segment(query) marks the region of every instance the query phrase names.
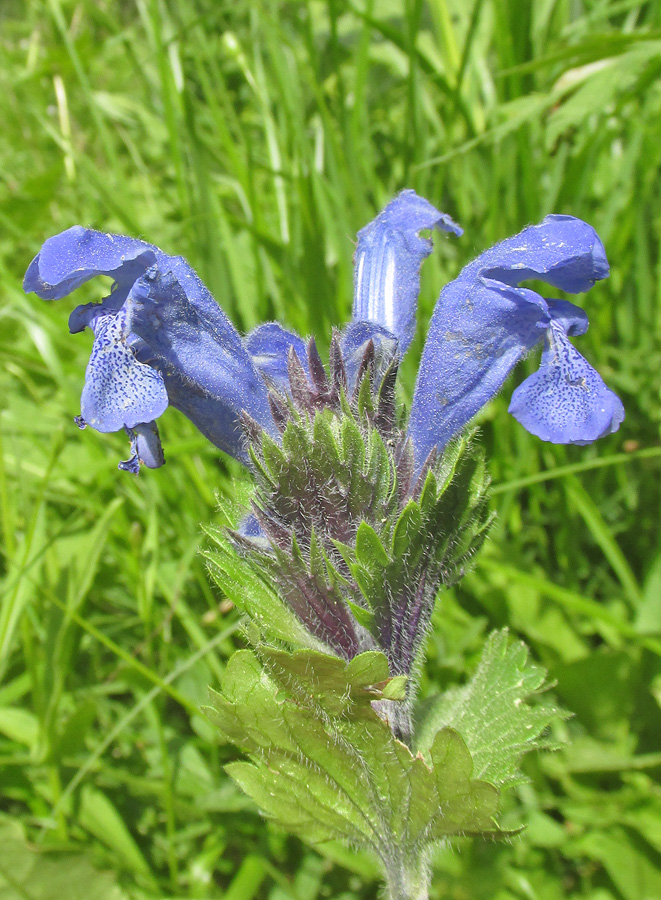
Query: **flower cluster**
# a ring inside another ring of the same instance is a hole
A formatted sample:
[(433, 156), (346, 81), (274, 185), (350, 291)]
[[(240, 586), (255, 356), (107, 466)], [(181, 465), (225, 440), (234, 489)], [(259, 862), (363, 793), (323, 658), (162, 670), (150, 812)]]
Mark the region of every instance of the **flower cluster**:
[(255, 478), (250, 512), (238, 529), (207, 528), (213, 546), (202, 551), (222, 592), (247, 614), (246, 634), (255, 650), (238, 650), (228, 662), (220, 694), (212, 694), (213, 716), (223, 738), (244, 750), (249, 759), (231, 763), (226, 770), (271, 818), (308, 840), (342, 839), (372, 851), (381, 861), (391, 897), (427, 897), (429, 855), (434, 844), (457, 835), (506, 835), (496, 822), (501, 790), (518, 780), (521, 755), (544, 745), (543, 732), (563, 711), (529, 701), (544, 683), (544, 672), (527, 664), (525, 650), (502, 632), (491, 635), (476, 673), (466, 686), (436, 695), (421, 720), (413, 709), (425, 638), (439, 590), (455, 583), (481, 545), (491, 523), (484, 458), (463, 428), (498, 391), (517, 362), (543, 342), (541, 367), (514, 391), (509, 410), (527, 429), (546, 441), (584, 444), (617, 430), (624, 416), (621, 402), (568, 340), (588, 328), (584, 312), (566, 300), (548, 299), (520, 284), (534, 278), (573, 294), (585, 291), (609, 273), (604, 248), (591, 226), (570, 216), (551, 216), (480, 255), (442, 290), (428, 332), (407, 422), (397, 413), (397, 368), (415, 333), (421, 267), (433, 244), (419, 232), (441, 230), (460, 237), (460, 227), (411, 190), (400, 193), (357, 237), (352, 321), (332, 336), (327, 367), (314, 344), (270, 322), (241, 337), (187, 262), (140, 240), (74, 227), (46, 241), (26, 273), (24, 287), (46, 299), (60, 299), (97, 274), (114, 279), (109, 297), (75, 308), (69, 320), (72, 333), (89, 327), (95, 335), (77, 422), (103, 432), (128, 431), (133, 455), (119, 467), (137, 473), (141, 464), (155, 469), (164, 462), (156, 421), (171, 404), (183, 412), (215, 445), (249, 466)]
[[(275, 323), (266, 323), (242, 338), (186, 261), (141, 240), (75, 226), (47, 240), (27, 270), (23, 287), (48, 300), (62, 298), (100, 273), (113, 278), (111, 294), (100, 302), (76, 307), (69, 319), (71, 332), (91, 328), (95, 342), (86, 373), (78, 423), (106, 433), (126, 429), (132, 443), (132, 458), (119, 466), (137, 473), (141, 463), (154, 469), (164, 462), (156, 421), (170, 404), (183, 412), (211, 442), (244, 463), (249, 462), (241, 417), (245, 413), (278, 440), (267, 386), (289, 390), (288, 355), (294, 351), (307, 378), (311, 377), (303, 340)], [(542, 366), (514, 392), (509, 411), (531, 432), (553, 443), (588, 443), (618, 429), (624, 415), (621, 402), (567, 339), (587, 330), (586, 313), (566, 300), (549, 300), (520, 284), (527, 279), (541, 280), (570, 293), (581, 293), (609, 274), (604, 248), (594, 230), (581, 219), (552, 215), (480, 255), (443, 289), (432, 318), (415, 387), (408, 428), (418, 472), (431, 452), (442, 449), (497, 392), (517, 362), (543, 341)], [(355, 379), (368, 340), (376, 347), (396, 347), (401, 358), (414, 335), (421, 263), (431, 253), (431, 240), (419, 236), (421, 230), (440, 229), (460, 236), (461, 228), (410, 189), (399, 194), (358, 236), (355, 257), (353, 320), (339, 336), (349, 387)]]

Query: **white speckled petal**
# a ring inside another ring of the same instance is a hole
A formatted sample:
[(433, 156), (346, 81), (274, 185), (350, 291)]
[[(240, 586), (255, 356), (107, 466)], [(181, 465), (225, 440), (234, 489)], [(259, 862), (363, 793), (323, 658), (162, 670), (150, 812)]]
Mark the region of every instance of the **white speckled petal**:
[(112, 432), (153, 421), (164, 412), (168, 405), (168, 399), (162, 375), (153, 368), (137, 361), (127, 342), (129, 332), (126, 310), (122, 309), (115, 315), (98, 316), (93, 323), (95, 338), (92, 352), (86, 371), (85, 383), (81, 400), (81, 410), (84, 420), (98, 432)]
[(548, 330), (539, 370), (527, 378), (513, 393), (509, 411), (526, 429), (543, 440), (555, 443), (589, 444), (605, 435), (617, 431), (624, 418), (624, 411), (621, 401), (605, 384), (597, 372), (572, 345), (558, 324), (553, 323)]

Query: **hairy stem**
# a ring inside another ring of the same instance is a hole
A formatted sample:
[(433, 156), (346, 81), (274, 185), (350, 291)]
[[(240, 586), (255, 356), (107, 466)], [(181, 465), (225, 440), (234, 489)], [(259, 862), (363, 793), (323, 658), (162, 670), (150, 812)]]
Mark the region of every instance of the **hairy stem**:
[(421, 854), (416, 858), (412, 859), (399, 854), (394, 854), (388, 860), (384, 860), (386, 889), (385, 900), (428, 900), (429, 892), (429, 868), (426, 858)]
[(412, 742), (412, 727), (410, 703), (406, 701), (379, 700), (372, 703), (374, 709), (388, 724), (394, 736), (405, 744), (410, 747)]

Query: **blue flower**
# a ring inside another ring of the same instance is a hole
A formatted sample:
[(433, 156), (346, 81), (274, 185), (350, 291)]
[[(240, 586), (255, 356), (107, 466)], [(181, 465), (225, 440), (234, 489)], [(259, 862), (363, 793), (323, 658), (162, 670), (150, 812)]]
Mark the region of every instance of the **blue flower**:
[[(292, 350), (307, 378), (313, 380), (304, 341), (275, 322), (261, 325), (243, 339), (183, 257), (170, 256), (145, 241), (74, 227), (46, 241), (26, 273), (24, 287), (45, 299), (60, 299), (97, 274), (110, 275), (114, 283), (110, 295), (101, 302), (76, 307), (69, 320), (72, 333), (90, 327), (95, 339), (86, 374), (78, 422), (105, 433), (125, 428), (132, 443), (132, 458), (119, 466), (137, 472), (140, 462), (155, 468), (164, 462), (155, 420), (171, 405), (181, 410), (215, 445), (245, 463), (248, 459), (241, 417), (244, 412), (278, 440), (280, 435), (271, 415), (269, 388), (288, 392)], [(622, 404), (567, 338), (587, 331), (586, 313), (566, 300), (549, 300), (520, 284), (534, 278), (571, 293), (584, 292), (609, 273), (604, 248), (594, 230), (576, 217), (553, 215), (484, 252), (443, 289), (433, 315), (421, 361), (408, 425), (418, 470), (432, 451), (442, 449), (499, 390), (517, 362), (543, 342), (541, 368), (514, 391), (509, 411), (532, 433), (555, 443), (588, 443), (617, 430), (624, 416)], [(433, 244), (419, 232), (437, 229), (461, 236), (462, 229), (411, 189), (400, 193), (358, 236), (355, 257), (353, 319), (339, 338), (348, 391), (352, 391), (370, 340), (378, 360), (391, 358), (394, 346), (403, 356), (414, 336), (421, 267)]]
[[(194, 271), (182, 257), (170, 256), (144, 241), (75, 226), (47, 240), (27, 270), (23, 287), (48, 300), (62, 298), (96, 275), (105, 274), (114, 279), (112, 291), (101, 303), (78, 306), (68, 320), (72, 333), (89, 327), (95, 335), (81, 400), (80, 427), (88, 424), (102, 433), (126, 429), (131, 439), (133, 456), (119, 467), (136, 472), (140, 462), (155, 468), (164, 462), (155, 421), (170, 404), (183, 412), (215, 445), (244, 462), (248, 459), (239, 417), (244, 410), (266, 429), (278, 434), (271, 417), (264, 374), (272, 374), (257, 335), (244, 342)], [(279, 338), (283, 329), (275, 325)]]
[[(539, 225), (531, 226), (483, 253), (442, 290), (432, 318), (419, 369), (408, 425), (419, 469), (433, 449), (441, 449), (497, 393), (517, 362), (543, 341), (542, 367), (514, 391), (509, 411), (532, 433), (550, 442), (584, 444), (617, 430), (624, 417), (622, 403), (569, 341), (567, 336), (584, 334), (589, 323), (584, 311), (565, 300), (549, 300), (519, 284), (534, 278), (573, 294), (585, 291), (609, 273), (605, 250), (592, 226), (571, 216), (550, 215)], [(440, 228), (460, 236), (461, 228), (411, 191), (404, 191), (360, 234), (356, 253), (354, 318), (367, 320), (381, 341), (386, 328), (399, 342), (399, 353), (405, 352), (413, 334), (419, 286), (419, 268), (432, 246), (417, 235), (420, 229)]]

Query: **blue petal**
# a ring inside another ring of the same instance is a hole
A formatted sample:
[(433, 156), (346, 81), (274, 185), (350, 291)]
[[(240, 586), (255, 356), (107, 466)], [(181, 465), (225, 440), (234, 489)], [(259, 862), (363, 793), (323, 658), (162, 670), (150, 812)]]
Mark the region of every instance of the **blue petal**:
[(305, 372), (309, 377), (309, 370), (306, 346), (303, 340), (296, 334), (285, 329), (278, 322), (270, 322), (259, 326), (244, 338), (244, 345), (254, 365), (261, 374), (272, 382), (283, 392), (289, 392), (289, 380), (287, 360), (289, 349), (293, 348)]
[(46, 241), (26, 272), (24, 288), (50, 300), (63, 297), (96, 275), (104, 274), (114, 278), (112, 293), (99, 304), (85, 304), (74, 309), (69, 322), (72, 333), (90, 326), (97, 336), (87, 373), (83, 399), (83, 415), (96, 430), (111, 431), (126, 426), (133, 429), (133, 457), (123, 466), (131, 471), (142, 461), (149, 466), (162, 464), (161, 444), (152, 422), (168, 405), (167, 392), (173, 405), (180, 409), (219, 447), (245, 461), (246, 457), (239, 417), (243, 410), (277, 435), (270, 413), (266, 387), (244, 346), (240, 336), (184, 257), (169, 255), (143, 241), (119, 235), (106, 234), (76, 226)]
[(154, 268), (134, 284), (126, 304), (131, 316), (131, 330), (145, 344), (138, 352), (141, 360), (149, 359), (164, 375), (171, 404), (181, 410), (218, 447), (242, 460), (246, 459), (240, 416), (244, 410), (262, 426), (277, 434), (271, 415), (265, 383), (252, 362), (237, 332), (225, 317), (216, 320), (214, 328), (195, 302), (191, 302), (183, 287), (172, 273), (163, 274)]
[(414, 335), (416, 310), (420, 283), (420, 270), (422, 263), (432, 250), (432, 241), (419, 237), (418, 231), (436, 228), (461, 236), (462, 230), (450, 217), (440, 212), (412, 190), (405, 190), (396, 197), (373, 221), (359, 232), (354, 261), (354, 295), (353, 316), (354, 320), (375, 322), (395, 335), (399, 341), (400, 354), (404, 355)]
[(161, 444), (157, 425), (155, 421), (136, 425), (133, 429), (136, 435), (137, 440), (136, 445), (136, 450), (139, 461), (148, 467), (153, 469), (158, 468), (164, 464), (165, 460)]
[(25, 292), (35, 292), (44, 299), (50, 300), (63, 298), (91, 278), (101, 274), (112, 276), (117, 283), (129, 285), (156, 261), (157, 249), (144, 241), (120, 235), (107, 234), (78, 226), (74, 226), (47, 240), (28, 268), (23, 285)]
[(129, 332), (127, 311), (122, 310), (115, 315), (98, 315), (93, 322), (95, 338), (91, 356), (87, 368), (81, 402), (82, 416), (87, 423), (100, 432), (115, 432), (125, 427), (132, 428), (140, 423), (150, 422), (162, 414), (168, 406), (168, 399), (163, 379), (160, 373), (138, 361), (127, 344)]
[[(147, 242), (122, 235), (108, 234), (79, 226), (75, 226), (47, 240), (28, 268), (23, 285), (26, 292), (35, 292), (44, 299), (61, 299), (93, 277), (103, 274), (112, 277), (115, 283), (113, 291), (107, 301), (116, 309), (121, 307), (133, 283), (155, 264), (161, 272), (173, 274), (209, 329), (216, 329), (227, 339), (227, 332), (232, 331), (234, 343), (240, 343), (240, 338), (200, 278), (183, 257), (169, 255)], [(80, 329), (74, 315), (73, 322), (74, 331)]]
[(519, 285), (523, 280), (538, 279), (570, 293), (580, 293), (589, 290), (597, 280), (608, 277), (609, 268), (603, 245), (594, 229), (583, 221), (572, 216), (548, 215), (541, 224), (528, 227), (518, 234), (499, 243), (482, 254), (464, 269), (460, 278), (475, 278), (481, 275), (512, 285)]
[(539, 370), (525, 380), (513, 393), (509, 411), (526, 429), (543, 440), (558, 443), (587, 444), (603, 436), (617, 431), (624, 418), (624, 411), (621, 401), (604, 383), (600, 376), (570, 343), (559, 325), (554, 323), (548, 330)]
[(435, 445), (441, 449), (498, 391), (516, 363), (532, 349), (542, 337), (549, 318), (544, 300), (532, 291), (513, 287), (488, 279), (465, 283), (461, 278), (445, 286), (434, 312), (422, 357), (410, 414), (409, 433), (413, 440), (417, 467), (421, 465)]
[(546, 299), (551, 319), (557, 322), (564, 332), (569, 335), (578, 336), (586, 333), (589, 325), (589, 321), (586, 313), (579, 307), (568, 301), (559, 299)]
[(161, 467), (165, 462), (157, 426), (155, 422), (138, 425), (133, 429), (129, 428), (125, 429), (130, 439), (131, 455), (128, 460), (122, 461), (117, 465), (119, 469), (138, 476), (141, 464), (153, 469)]
[[(108, 315), (116, 315), (123, 305), (125, 300), (124, 292), (116, 291), (99, 304), (93, 302), (78, 306), (71, 312), (68, 323), (70, 333), (74, 334), (81, 332), (87, 327), (94, 329), (94, 322), (99, 316)], [(122, 297), (117, 296), (121, 293)]]
[[(183, 413), (210, 442), (245, 465), (250, 464), (244, 434), (240, 419), (242, 407), (239, 399), (232, 403), (229, 397), (211, 395), (202, 390), (199, 385), (192, 384), (178, 374), (163, 372), (170, 405)], [(277, 433), (273, 425), (269, 430), (277, 438)]]
[(156, 269), (163, 274), (171, 273), (181, 287), (190, 306), (194, 308), (202, 326), (209, 332), (231, 352), (240, 355), (245, 355), (241, 338), (238, 332), (195, 271), (182, 256), (171, 256), (156, 249)]

